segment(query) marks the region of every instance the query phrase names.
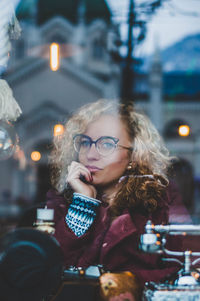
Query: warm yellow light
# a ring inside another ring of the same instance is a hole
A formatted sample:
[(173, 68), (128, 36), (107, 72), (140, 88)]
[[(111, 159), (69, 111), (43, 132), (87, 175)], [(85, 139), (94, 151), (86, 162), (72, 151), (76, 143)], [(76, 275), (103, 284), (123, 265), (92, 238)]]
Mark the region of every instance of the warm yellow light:
[(63, 134), (64, 130), (64, 126), (61, 124), (56, 124), (54, 127), (54, 136), (58, 136)]
[(178, 131), (179, 135), (185, 137), (187, 137), (190, 133), (190, 127), (187, 125), (181, 125), (180, 127), (179, 125)]
[(52, 71), (57, 71), (59, 67), (59, 44), (55, 43), (52, 43), (50, 46), (50, 67)]
[(33, 151), (31, 154), (31, 159), (34, 161), (39, 161), (41, 158), (41, 153), (37, 151)]

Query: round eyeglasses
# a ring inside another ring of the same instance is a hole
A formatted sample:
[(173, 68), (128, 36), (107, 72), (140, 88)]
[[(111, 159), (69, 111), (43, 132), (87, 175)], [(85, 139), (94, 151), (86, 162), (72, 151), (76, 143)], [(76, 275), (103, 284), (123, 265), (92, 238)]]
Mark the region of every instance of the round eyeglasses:
[(78, 134), (73, 137), (74, 147), (75, 151), (82, 154), (88, 152), (94, 143), (97, 150), (100, 155), (105, 156), (112, 154), (117, 147), (120, 147), (128, 150), (132, 150), (132, 148), (130, 147), (123, 146), (118, 144), (119, 140), (120, 139), (108, 136), (103, 136), (99, 138), (95, 141), (90, 138), (89, 136), (82, 134)]

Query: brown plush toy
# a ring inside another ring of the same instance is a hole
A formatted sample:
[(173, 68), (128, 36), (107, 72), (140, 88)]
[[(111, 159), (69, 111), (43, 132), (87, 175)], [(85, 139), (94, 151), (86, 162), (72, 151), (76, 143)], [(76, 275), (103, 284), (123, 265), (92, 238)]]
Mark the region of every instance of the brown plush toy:
[(110, 301), (139, 301), (140, 299), (141, 292), (141, 288), (135, 275), (134, 276), (131, 272), (125, 271), (126, 272), (116, 273), (106, 273), (100, 276), (100, 292), (101, 300)]

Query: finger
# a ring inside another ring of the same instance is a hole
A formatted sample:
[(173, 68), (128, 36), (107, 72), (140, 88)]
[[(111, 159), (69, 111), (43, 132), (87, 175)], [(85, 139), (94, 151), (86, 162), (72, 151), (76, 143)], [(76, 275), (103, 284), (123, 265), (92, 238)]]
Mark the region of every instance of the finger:
[(85, 177), (87, 181), (91, 182), (92, 180), (92, 176), (90, 171), (83, 165), (77, 162), (73, 161), (71, 165), (68, 168), (68, 176), (71, 177), (71, 176), (74, 177), (79, 178), (81, 175)]
[(87, 171), (89, 170), (83, 168), (79, 168), (77, 172), (78, 174), (79, 179), (82, 181), (87, 180), (85, 181), (90, 182), (92, 181), (92, 177), (90, 171)]
[(81, 166), (77, 167), (76, 167), (72, 169), (72, 167), (68, 174), (67, 181), (69, 182), (73, 180), (82, 180), (79, 178), (84, 177), (86, 181), (90, 182), (92, 181), (92, 177), (90, 171), (88, 169)]

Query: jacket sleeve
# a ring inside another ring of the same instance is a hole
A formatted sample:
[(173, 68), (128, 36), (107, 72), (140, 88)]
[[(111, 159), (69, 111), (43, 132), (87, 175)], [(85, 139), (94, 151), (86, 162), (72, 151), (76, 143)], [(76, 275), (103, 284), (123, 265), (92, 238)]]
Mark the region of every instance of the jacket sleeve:
[(98, 207), (102, 202), (98, 200), (78, 193), (73, 193), (71, 202), (67, 204), (64, 198), (55, 191), (53, 192), (51, 191), (47, 193), (47, 199), (48, 197), (47, 204), (48, 208), (54, 209), (54, 219), (56, 224), (61, 219), (64, 217), (66, 225), (77, 237), (84, 235), (92, 225), (96, 217)]
[(85, 250), (88, 243), (93, 239), (94, 235), (94, 228), (93, 224), (90, 229), (80, 236), (77, 236), (68, 225), (66, 221), (66, 216), (68, 213), (68, 209), (70, 205), (67, 202), (64, 197), (60, 195), (55, 192), (50, 191), (47, 195), (47, 207), (54, 209), (55, 234), (54, 235), (59, 243), (63, 253), (64, 257), (64, 263), (65, 267), (73, 266), (77, 266), (82, 255)]

